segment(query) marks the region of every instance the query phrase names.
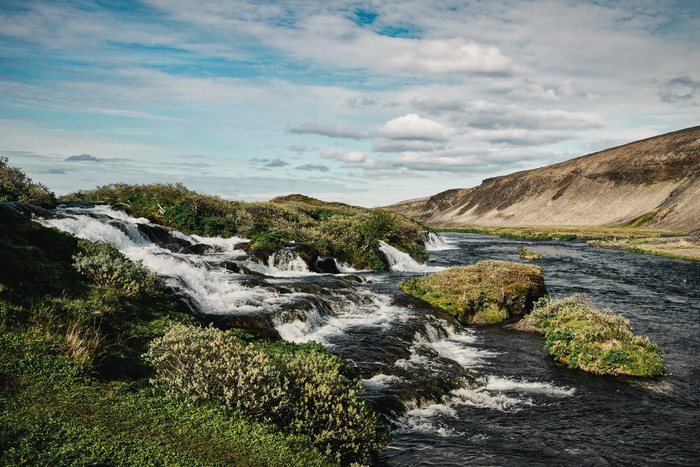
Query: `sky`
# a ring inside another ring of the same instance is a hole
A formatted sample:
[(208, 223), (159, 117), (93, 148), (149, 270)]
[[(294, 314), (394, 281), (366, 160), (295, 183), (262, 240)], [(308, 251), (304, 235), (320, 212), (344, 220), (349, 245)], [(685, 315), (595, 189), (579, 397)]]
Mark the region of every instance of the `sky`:
[(261, 201), (296, 192), (324, 200), (373, 207), (479, 185), (483, 179), (541, 167), (648, 137), (700, 125), (700, 3), (696, 0), (365, 0), (238, 1), (234, 0), (0, 0), (0, 155), (60, 195), (113, 183), (180, 183), (197, 192), (234, 200)]

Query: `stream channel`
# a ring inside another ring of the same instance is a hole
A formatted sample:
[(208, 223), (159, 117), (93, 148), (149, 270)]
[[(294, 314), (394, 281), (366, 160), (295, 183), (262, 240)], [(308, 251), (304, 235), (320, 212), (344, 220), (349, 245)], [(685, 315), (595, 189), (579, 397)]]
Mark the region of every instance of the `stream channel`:
[[(429, 238), (430, 262), (422, 266), (388, 245), (380, 245), (391, 266), (391, 272), (356, 271), (339, 263), (340, 275), (313, 273), (292, 249), (281, 250), (265, 261), (255, 260), (239, 247), (246, 239), (203, 238), (160, 227), (103, 206), (91, 208), (69, 207), (56, 210), (57, 217), (37, 221), (86, 238), (113, 243), (120, 251), (158, 274), (195, 312), (207, 314), (218, 322), (271, 327), (283, 338), (294, 342), (316, 341), (340, 356), (362, 376), (367, 398), (386, 416), (395, 440), (379, 456), (380, 466), (544, 465), (700, 465), (700, 263), (603, 249), (576, 242), (514, 240), (475, 234), (447, 233)], [(517, 247), (522, 245), (544, 257), (534, 263), (543, 269), (547, 290), (554, 300), (585, 292), (594, 307), (611, 309), (629, 320), (634, 332), (648, 337), (666, 351), (667, 376), (648, 379), (593, 376), (556, 365), (542, 349), (542, 337), (497, 326), (463, 328), (448, 316), (404, 295), (396, 286), (404, 279), (486, 259), (521, 261)]]

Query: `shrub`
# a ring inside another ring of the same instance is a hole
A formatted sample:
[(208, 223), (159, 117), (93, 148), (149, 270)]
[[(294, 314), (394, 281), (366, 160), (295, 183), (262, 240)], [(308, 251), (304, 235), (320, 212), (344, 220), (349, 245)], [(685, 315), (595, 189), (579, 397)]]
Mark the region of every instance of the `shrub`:
[(156, 280), (154, 275), (148, 273), (140, 263), (135, 263), (129, 260), (120, 252), (109, 244), (81, 239), (79, 245), (81, 252), (73, 257), (75, 269), (97, 285), (111, 288), (131, 296), (143, 292), (152, 292), (155, 287)]
[(47, 207), (53, 207), (56, 203), (55, 195), (43, 184), (33, 182), (22, 170), (7, 165), (8, 159), (5, 157), (0, 157), (0, 201), (15, 201)]
[(649, 376), (665, 374), (667, 370), (663, 365), (663, 351), (644, 337), (634, 335), (629, 327), (629, 323), (624, 317), (612, 314), (610, 310), (599, 311), (591, 307), (586, 296), (582, 294), (576, 294), (563, 300), (551, 301), (546, 299), (539, 302), (528, 317), (541, 331), (545, 338), (545, 350), (570, 368), (603, 375), (618, 375)]
[(191, 326), (177, 325), (170, 329), (164, 336), (153, 341), (145, 357), (155, 368), (157, 378), (153, 381), (171, 395), (181, 394), (196, 400), (219, 400), (229, 407), (240, 409), (246, 413), (257, 418), (279, 419), (281, 407), (285, 405), (286, 389), (279, 372), (274, 366), (265, 352), (255, 348), (252, 344), (246, 344), (233, 335), (211, 327), (203, 328)]
[(368, 461), (373, 453), (385, 445), (388, 436), (367, 404), (358, 398), (358, 381), (347, 376), (339, 359), (312, 345), (303, 346), (296, 350), (276, 346), (247, 344), (231, 333), (211, 328), (176, 325), (161, 338), (155, 339), (145, 357), (155, 367), (156, 375), (155, 384), (171, 395), (181, 395), (193, 400), (213, 400), (221, 402), (259, 420), (273, 421), (290, 432), (310, 436), (314, 444), (335, 461), (348, 462), (355, 460)]

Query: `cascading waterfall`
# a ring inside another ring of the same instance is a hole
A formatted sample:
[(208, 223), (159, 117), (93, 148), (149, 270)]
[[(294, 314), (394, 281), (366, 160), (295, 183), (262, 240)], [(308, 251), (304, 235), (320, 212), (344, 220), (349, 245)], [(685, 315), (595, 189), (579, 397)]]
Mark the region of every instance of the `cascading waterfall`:
[(444, 269), (445, 268), (424, 265), (417, 262), (408, 254), (400, 251), (394, 247), (383, 241), (379, 241), (379, 246), (380, 250), (384, 255), (387, 261), (390, 270), (396, 272), (436, 272)]
[[(371, 272), (360, 272), (369, 282), (360, 284), (344, 280), (342, 275), (314, 274), (292, 248), (282, 249), (271, 255), (266, 265), (252, 260), (237, 246), (247, 240), (242, 238), (223, 239), (192, 236), (139, 219), (104, 206), (88, 208), (66, 208), (56, 210), (57, 217), (38, 221), (93, 241), (105, 241), (113, 244), (130, 259), (139, 261), (182, 295), (196, 312), (217, 316), (260, 316), (285, 339), (294, 342), (317, 341), (346, 360), (364, 379), (367, 390), (365, 396), (392, 418), (394, 428), (401, 430), (421, 430), (432, 425), (431, 416), (449, 413), (456, 404), (482, 403), (486, 406), (507, 406), (511, 396), (502, 395), (478, 370), (487, 366), (494, 353), (473, 346), (478, 339), (474, 333), (461, 327), (448, 316), (414, 301), (409, 304), (396, 304), (394, 296), (372, 289), (372, 283), (382, 283), (385, 277)], [(436, 271), (444, 268), (423, 265), (382, 241), (379, 246), (394, 271), (421, 273)], [(250, 276), (245, 274), (246, 269), (263, 275)]]
[(426, 239), (424, 243), (427, 251), (441, 251), (446, 250), (455, 249), (458, 248), (447, 243), (447, 242), (442, 236), (436, 233), (432, 232), (426, 232)]

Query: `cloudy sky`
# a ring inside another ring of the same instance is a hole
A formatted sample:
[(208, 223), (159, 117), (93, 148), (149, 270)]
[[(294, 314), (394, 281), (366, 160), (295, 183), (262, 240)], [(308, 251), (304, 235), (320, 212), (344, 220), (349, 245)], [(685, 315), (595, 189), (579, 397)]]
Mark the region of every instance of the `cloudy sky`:
[(700, 124), (700, 4), (695, 0), (496, 0), (293, 0), (289, 1), (183, 0), (1, 0), (0, 9), (0, 155), (58, 194), (114, 183), (181, 182), (194, 191), (253, 202), (291, 193), (367, 206), (380, 206), (453, 188), (476, 186), (485, 178), (543, 166), (625, 143)]

